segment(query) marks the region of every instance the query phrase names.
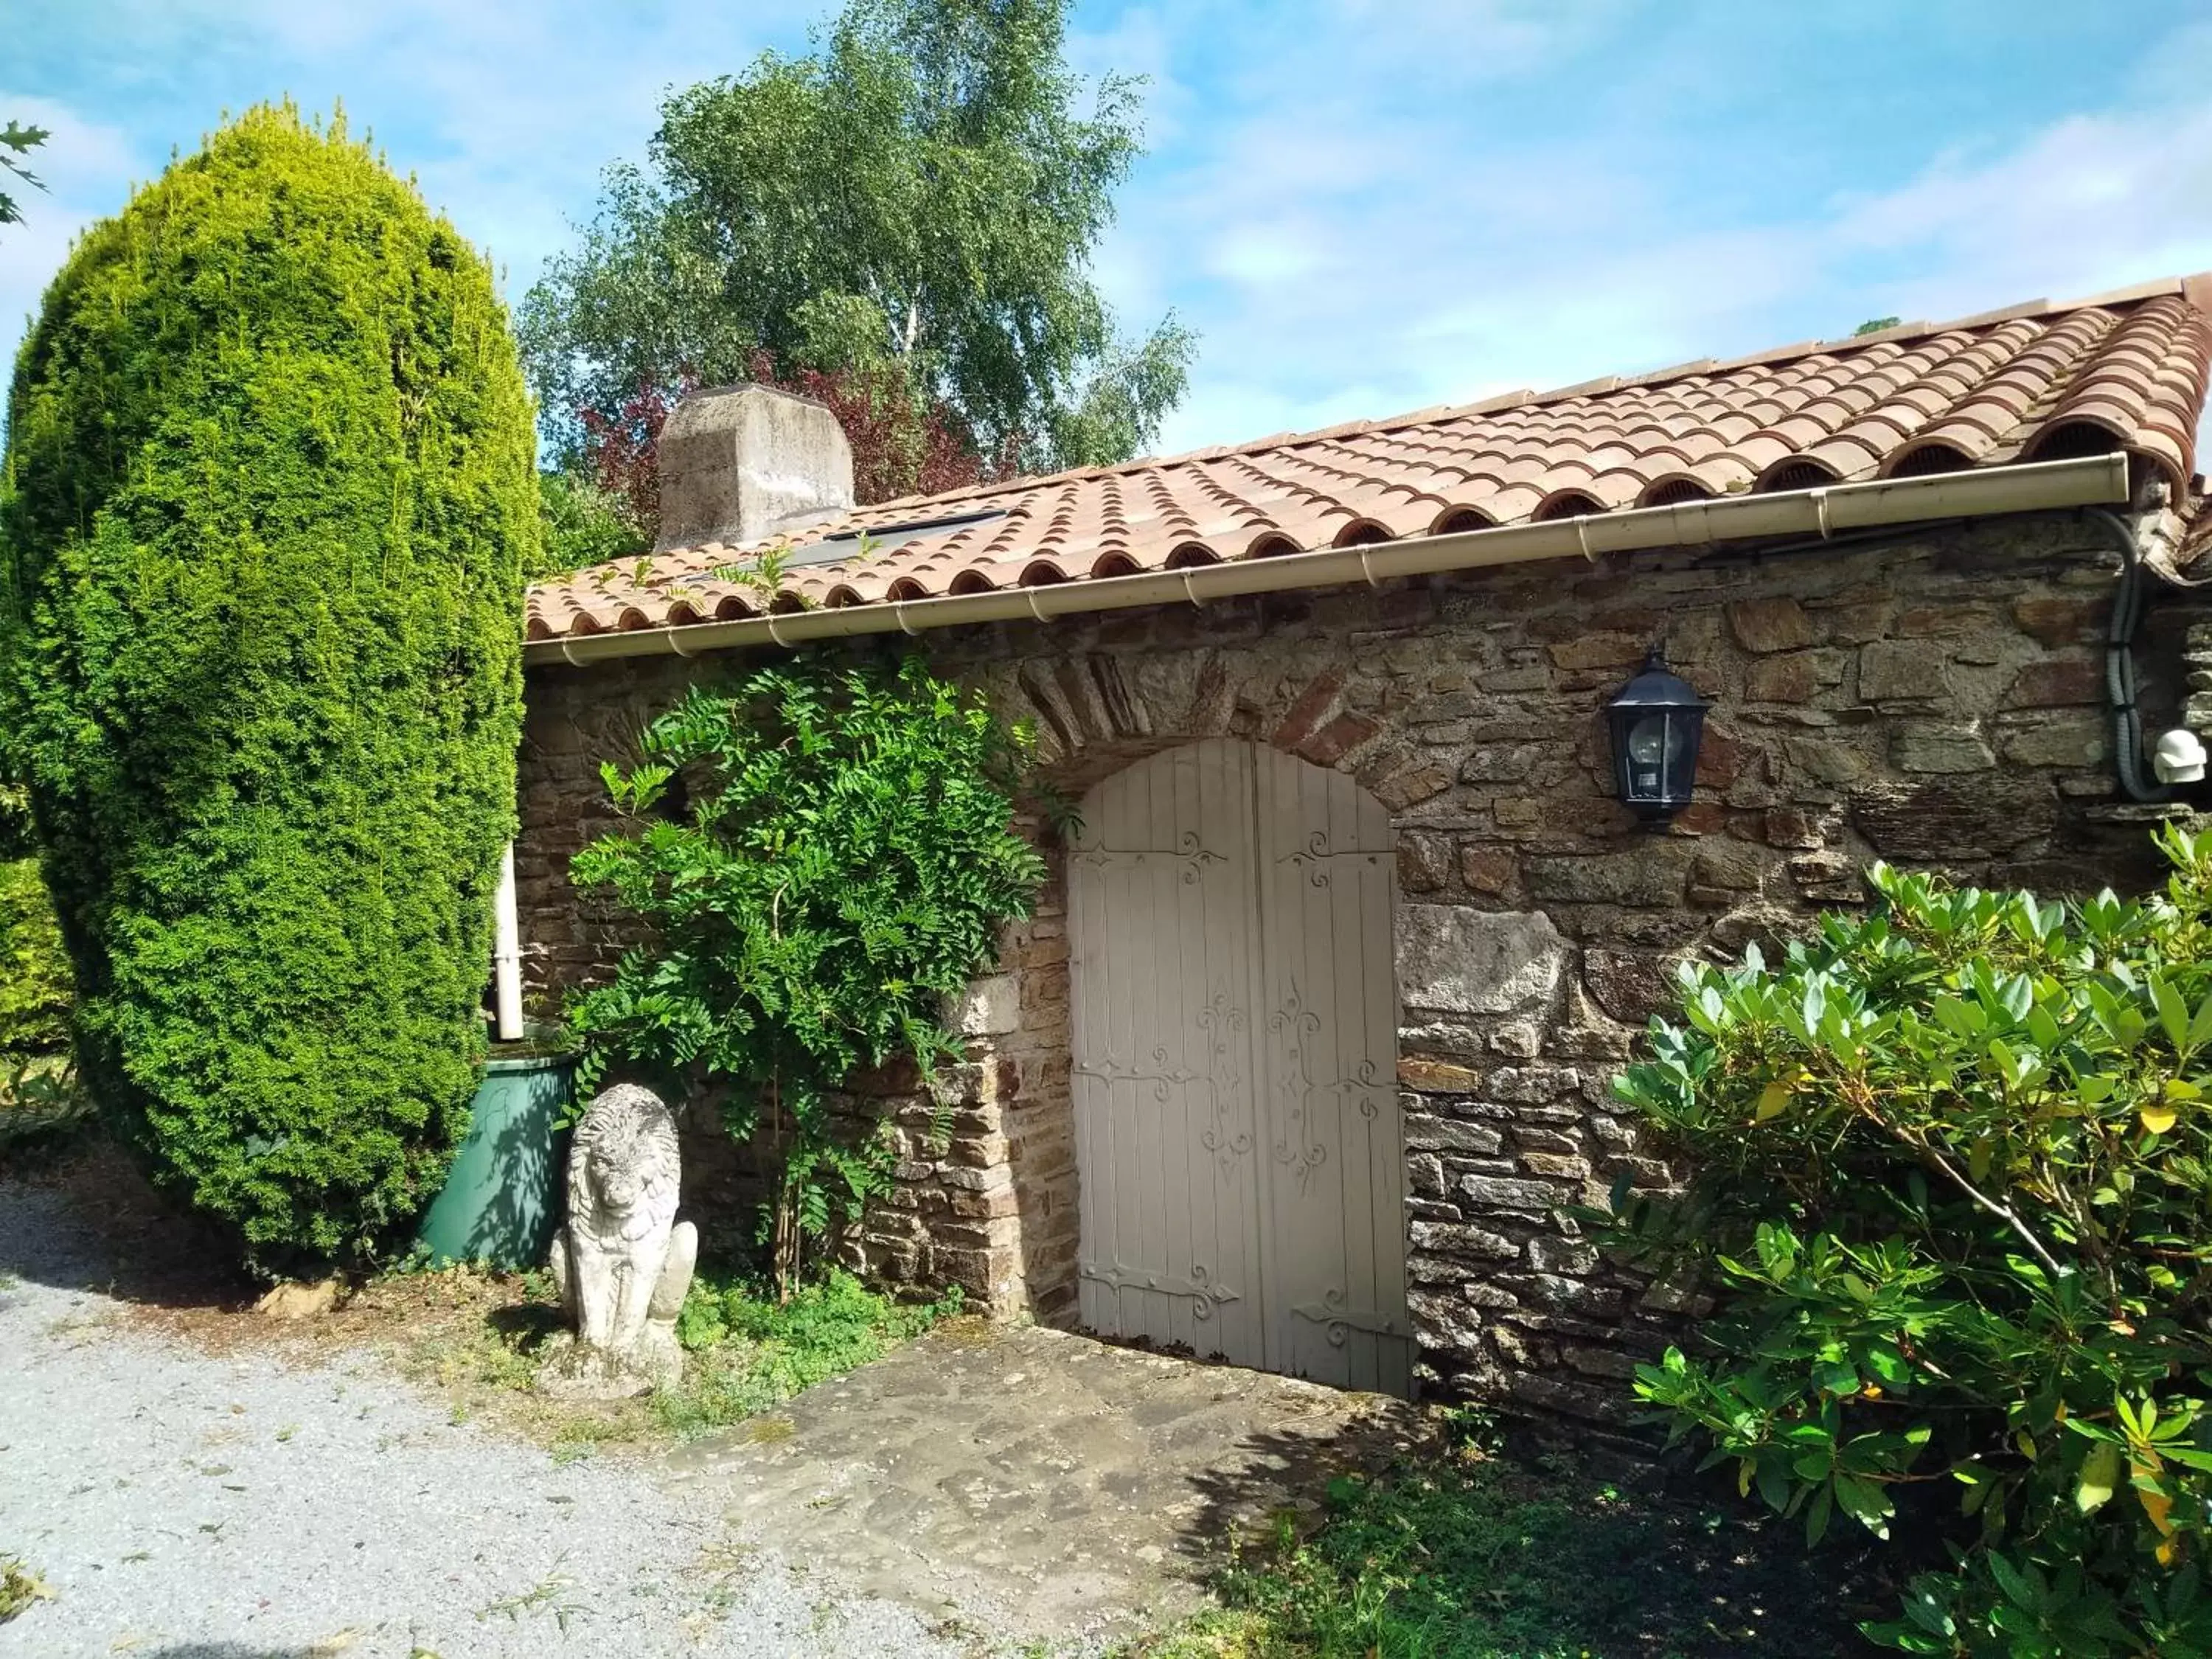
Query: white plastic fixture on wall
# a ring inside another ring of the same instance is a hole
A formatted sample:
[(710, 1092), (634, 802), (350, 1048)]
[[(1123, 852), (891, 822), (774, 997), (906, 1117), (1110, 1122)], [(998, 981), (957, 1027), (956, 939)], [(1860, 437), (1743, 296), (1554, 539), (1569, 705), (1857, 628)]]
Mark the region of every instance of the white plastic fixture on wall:
[(506, 1042), (519, 1041), (525, 1034), (522, 1000), (519, 915), (514, 845), (511, 840), (503, 850), (495, 902), (495, 978), (496, 1038)]

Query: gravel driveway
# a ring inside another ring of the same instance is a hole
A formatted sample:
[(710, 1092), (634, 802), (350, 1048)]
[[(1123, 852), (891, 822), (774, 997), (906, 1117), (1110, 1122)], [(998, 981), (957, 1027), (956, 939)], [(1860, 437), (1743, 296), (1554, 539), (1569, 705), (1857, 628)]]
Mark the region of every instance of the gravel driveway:
[(262, 1353), (217, 1356), (131, 1327), (111, 1296), (101, 1252), (50, 1189), (0, 1183), (0, 1554), (20, 1554), (55, 1594), (0, 1630), (0, 1656), (139, 1655), (139, 1659), (270, 1659), (341, 1655), (416, 1659), (580, 1653), (871, 1656), (972, 1654), (974, 1641), (933, 1635), (912, 1611), (846, 1592), (733, 1532), (706, 1494), (672, 1491), (616, 1461), (556, 1464), (544, 1451), (459, 1425), (364, 1355), (294, 1364)]

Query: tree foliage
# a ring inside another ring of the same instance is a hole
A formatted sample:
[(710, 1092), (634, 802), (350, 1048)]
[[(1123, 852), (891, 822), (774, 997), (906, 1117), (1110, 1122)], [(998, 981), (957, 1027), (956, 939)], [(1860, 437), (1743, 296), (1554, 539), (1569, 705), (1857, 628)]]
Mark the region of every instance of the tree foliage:
[(54, 283), (16, 363), (0, 512), (0, 716), (9, 775), (26, 787), (80, 994), (76, 1032), (88, 1084), (174, 1185), (235, 1230), (252, 1261), (269, 1270), (372, 1250), (436, 1188), (467, 1114), (500, 851), (513, 826), (522, 575), (540, 537), (529, 402), (488, 264), (367, 149), (284, 107), (251, 110), (84, 235)]
[(1686, 969), (1683, 1026), (1654, 1022), (1651, 1059), (1630, 1068), (1617, 1087), (1696, 1164), (1682, 1198), (1623, 1201), (1616, 1241), (1660, 1262), (1699, 1268), (1722, 1297), (1696, 1351), (1640, 1370), (1638, 1388), (1672, 1425), (1818, 1540), (1837, 1510), (1885, 1538), (1901, 1506), (1951, 1510), (1952, 1566), (1916, 1577), (1899, 1617), (1869, 1633), (1908, 1652), (1981, 1656), (2212, 1653), (2212, 1599), (2204, 1581), (2212, 1500), (2212, 835), (2167, 828), (2160, 839), (2175, 872), (2160, 896), (2067, 904), (1966, 889), (1875, 866), (1869, 876), (1881, 903), (1867, 917), (1830, 916), (1780, 964)]
[(910, 659), (899, 667), (762, 667), (723, 690), (695, 687), (645, 732), (642, 762), (628, 771), (603, 768), (611, 798), (633, 822), (576, 855), (573, 873), (580, 887), (602, 887), (650, 927), (653, 943), (628, 953), (612, 981), (570, 999), (569, 1020), (588, 1043), (586, 1080), (612, 1060), (638, 1062), (694, 1083), (726, 1082), (725, 1121), (741, 1143), (764, 1128), (781, 1167), (765, 1222), (780, 1288), (790, 1293), (805, 1244), (888, 1184), (890, 1153), (882, 1138), (853, 1150), (834, 1131), (830, 1097), (858, 1070), (904, 1054), (927, 1081), (961, 1050), (940, 1021), (941, 1005), (995, 958), (1000, 925), (1026, 915), (1043, 871), (1039, 855), (1012, 829), (1012, 791), (1027, 746), (977, 702)]
[[(0, 860), (12, 860), (33, 855), (37, 846), (27, 792), (20, 786), (0, 783)], [(0, 750), (0, 758), (4, 758), (4, 750)]]
[(653, 539), (627, 498), (607, 489), (593, 479), (567, 470), (554, 470), (538, 475), (543, 534), (540, 555), (525, 574), (532, 581), (560, 576), (593, 565), (644, 553)]
[[(33, 125), (25, 126), (12, 118), (0, 128), (0, 170), (33, 188), (45, 190), (45, 184), (28, 169), (24, 158), (52, 136), (49, 131)], [(0, 190), (0, 225), (21, 222), (21, 210), (10, 193)]]
[[(916, 397), (903, 372), (894, 364), (879, 363), (831, 372), (805, 368), (781, 370), (767, 351), (756, 351), (745, 372), (748, 380), (818, 402), (829, 409), (846, 436), (852, 453), (855, 501), (862, 504), (954, 490), (1012, 472), (1014, 464), (1010, 451), (993, 459), (979, 454), (965, 429), (940, 402)], [(580, 468), (576, 472), (636, 531), (641, 547), (652, 542), (660, 512), (657, 447), (661, 429), (679, 400), (696, 386), (688, 374), (673, 386), (648, 384), (624, 400), (613, 416), (584, 410)]]
[[(1121, 460), (1147, 442), (1182, 391), (1191, 337), (1170, 316), (1141, 343), (1124, 341), (1088, 273), (1091, 256), (1113, 216), (1113, 193), (1139, 152), (1137, 83), (1106, 76), (1086, 117), (1062, 55), (1066, 0), (854, 0), (808, 56), (763, 55), (746, 74), (696, 84), (666, 99), (646, 167), (611, 167), (597, 216), (526, 299), (521, 320), (526, 357), (557, 444), (580, 453), (598, 422), (639, 430), (624, 407), (641, 394), (751, 377), (760, 353), (776, 378), (817, 372), (915, 426), (939, 424), (981, 465), (1037, 469)], [(863, 498), (921, 488), (925, 474), (915, 459), (866, 485)]]
[(71, 995), (70, 971), (52, 906), (34, 858), (0, 861), (0, 1054), (44, 1054), (59, 1051), (66, 1046)]

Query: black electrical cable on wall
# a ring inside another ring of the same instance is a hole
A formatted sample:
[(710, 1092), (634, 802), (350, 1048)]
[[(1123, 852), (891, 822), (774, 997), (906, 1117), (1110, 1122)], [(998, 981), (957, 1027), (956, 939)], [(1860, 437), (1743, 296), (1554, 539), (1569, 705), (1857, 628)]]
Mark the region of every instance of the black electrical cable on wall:
[(2122, 789), (2133, 801), (2160, 804), (2177, 798), (2172, 787), (2147, 781), (2142, 775), (2142, 731), (2132, 647), (2143, 608), (2142, 554), (2132, 527), (2115, 514), (2104, 508), (2086, 508), (2082, 516), (2106, 532), (2123, 561), (2122, 573), (2114, 598), (2107, 634), (2106, 684), (2112, 713), (2116, 769)]

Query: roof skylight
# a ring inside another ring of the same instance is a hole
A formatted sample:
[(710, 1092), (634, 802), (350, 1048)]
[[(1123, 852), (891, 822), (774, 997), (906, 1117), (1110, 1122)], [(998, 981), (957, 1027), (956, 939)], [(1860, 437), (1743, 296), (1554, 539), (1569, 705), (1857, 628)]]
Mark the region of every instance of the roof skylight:
[(850, 530), (793, 548), (786, 561), (787, 567), (818, 566), (865, 558), (975, 525), (1006, 517), (1006, 508), (991, 508), (879, 526)]

